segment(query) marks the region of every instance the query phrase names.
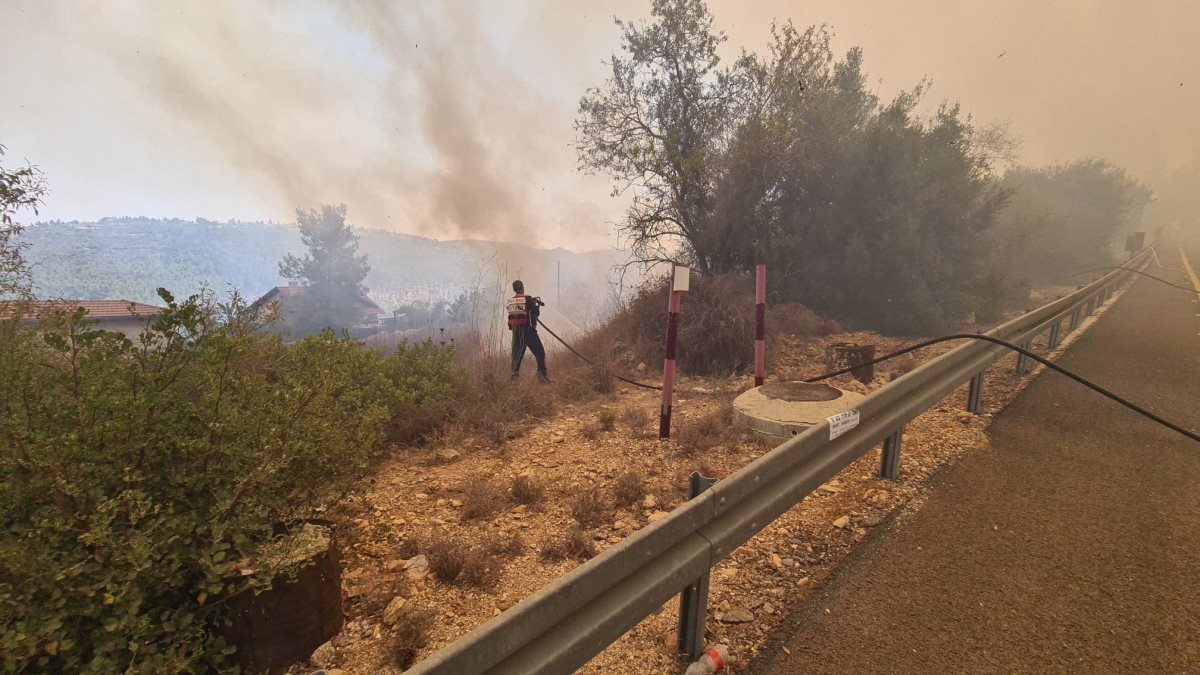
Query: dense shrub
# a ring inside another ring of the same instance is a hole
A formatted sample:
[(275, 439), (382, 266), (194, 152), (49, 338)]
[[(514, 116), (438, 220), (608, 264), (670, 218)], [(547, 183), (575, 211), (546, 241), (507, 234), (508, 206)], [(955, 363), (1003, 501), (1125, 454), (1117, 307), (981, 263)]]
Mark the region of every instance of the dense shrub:
[[(755, 325), (754, 280), (746, 275), (726, 274), (693, 278), (690, 291), (684, 294), (678, 328), (677, 365), (683, 373), (698, 375), (726, 375), (745, 372), (753, 368)], [(589, 337), (584, 343), (588, 346), (614, 340), (627, 346), (630, 358), (648, 364), (661, 365), (665, 351), (669, 279), (649, 283), (638, 292), (600, 333)], [(769, 306), (766, 324), (770, 341), (784, 334), (826, 335), (841, 331), (837, 322), (822, 319), (798, 303), (773, 303)]]
[[(359, 475), (382, 445), (390, 409), (445, 396), (441, 382), (429, 382), (430, 373), (444, 372), (441, 357), (424, 348), (389, 359), (328, 331), (289, 345), (263, 333), (238, 297), (223, 305), (201, 295), (179, 302), (160, 290), (166, 309), (138, 339), (90, 328), (81, 312), (65, 307), (34, 324), (19, 320), (20, 309), (0, 323), (0, 654), (6, 670), (53, 672), (180, 672), (229, 668), (222, 640), (222, 597), (268, 583), (279, 571), (255, 554), (289, 525), (317, 515)], [(424, 377), (407, 369), (413, 364), (431, 364)], [(249, 565), (257, 574), (230, 576), (230, 572)]]
[(464, 372), (455, 365), (453, 348), (435, 345), (431, 339), (415, 343), (401, 342), (382, 362), (381, 372), (386, 382), (386, 398), (389, 408), (388, 436), (392, 440), (403, 442), (416, 440), (429, 434), (448, 421), (455, 409), (455, 402), (465, 394), (467, 382)]

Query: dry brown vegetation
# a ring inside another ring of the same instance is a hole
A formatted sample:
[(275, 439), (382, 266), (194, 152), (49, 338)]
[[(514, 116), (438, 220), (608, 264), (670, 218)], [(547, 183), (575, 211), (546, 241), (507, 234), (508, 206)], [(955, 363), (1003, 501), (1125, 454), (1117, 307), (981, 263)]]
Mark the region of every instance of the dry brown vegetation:
[(592, 527), (605, 522), (610, 513), (611, 505), (597, 487), (593, 486), (585, 486), (575, 491), (571, 499), (571, 514), (582, 527)]
[(619, 507), (625, 507), (637, 505), (645, 495), (645, 486), (641, 476), (633, 472), (628, 472), (621, 475), (617, 480), (613, 489), (614, 503)]
[(413, 665), (417, 654), (428, 642), (428, 633), (436, 617), (430, 610), (421, 610), (407, 607), (400, 610), (395, 623), (390, 630), (392, 635), (390, 651), (396, 666), (402, 669), (406, 669)]
[[(681, 377), (671, 442), (660, 442), (649, 435), (658, 405), (658, 393), (621, 386), (612, 398), (598, 398), (591, 387), (591, 368), (560, 369), (553, 385), (535, 388), (529, 380), (520, 386), (546, 398), (547, 408), (515, 423), (511, 439), (497, 445), (467, 436), (440, 438), (439, 446), (462, 450), (463, 458), (449, 463), (437, 463), (431, 456), (397, 454), (375, 474), (374, 487), (364, 495), (359, 525), (348, 527), (345, 584), (350, 601), (347, 627), (335, 642), (346, 652), (344, 665), (350, 673), (378, 672), (386, 645), (373, 635), (383, 606), (398, 591), (415, 606), (439, 608), (424, 655), (446, 644), (590, 558), (674, 509), (686, 498), (688, 476), (695, 471), (714, 478), (727, 476), (768, 450), (729, 425), (731, 396), (748, 382)], [(819, 580), (877, 518), (898, 503), (897, 493), (909, 495), (932, 468), (931, 459), (967, 447), (956, 436), (929, 436), (918, 419), (906, 433), (901, 486), (874, 478), (870, 455), (846, 473), (838, 492), (807, 500), (745, 547), (740, 547), (722, 567), (741, 567), (740, 575), (715, 573), (711, 607), (768, 599), (778, 607), (793, 589), (786, 584)], [(637, 628), (612, 648), (642, 664), (628, 672), (659, 673), (679, 665), (670, 650), (663, 650), (660, 634), (668, 632), (672, 607), (646, 620), (652, 629)], [(822, 372), (829, 339), (786, 339), (781, 355), (769, 363), (774, 379), (793, 379)], [(480, 475), (503, 487), (505, 507), (487, 518), (464, 519), (464, 489)], [(406, 559), (419, 547), (430, 560), (430, 576), (413, 582), (409, 591), (399, 591), (386, 580), (407, 574), (396, 562), (397, 550), (411, 540), (431, 544), (406, 550)], [(710, 616), (712, 636), (745, 651), (758, 645), (757, 625), (773, 625), (777, 619), (755, 609), (756, 624), (731, 627)], [(466, 550), (456, 576), (434, 570), (433, 543), (448, 532), (459, 538)], [(849, 334), (835, 339), (875, 343), (880, 351), (891, 351), (903, 341), (866, 334)], [(981, 425), (963, 426), (952, 407), (933, 413), (939, 422), (974, 434)], [(881, 367), (869, 388), (846, 377), (837, 386), (863, 391), (885, 383), (891, 369)], [(477, 550), (486, 580), (476, 587), (464, 557)], [(601, 433), (598, 419), (602, 408), (615, 412), (614, 430)], [(645, 504), (621, 494), (641, 477)], [(601, 657), (584, 672), (599, 672), (625, 660)], [(830, 530), (831, 521), (849, 513), (854, 530)], [(1004, 387), (989, 379), (988, 390), (997, 398)], [(390, 523), (395, 530), (384, 537), (376, 522)], [(563, 390), (582, 399), (554, 399)], [(707, 444), (707, 450), (696, 453), (684, 449)], [(936, 348), (920, 356), (922, 360), (941, 352)], [(595, 438), (580, 439), (590, 427)], [(797, 586), (801, 597), (810, 586)]]
[[(695, 278), (684, 302), (679, 319), (677, 363), (681, 371), (695, 375), (725, 376), (744, 372), (753, 365), (753, 337), (755, 330), (754, 284), (751, 278), (739, 274)], [(601, 354), (618, 364), (628, 366), (661, 364), (664, 355), (666, 322), (663, 308), (667, 306), (668, 285), (664, 279), (639, 293), (603, 328), (581, 341), (587, 353)], [(841, 332), (838, 322), (825, 320), (801, 305), (793, 303), (774, 303), (767, 322), (768, 338), (773, 344), (782, 335), (821, 336)]]
[(499, 558), (499, 554), (506, 551), (512, 544), (506, 543), (489, 546), (474, 545), (462, 538), (451, 535), (437, 535), (431, 542), (427, 556), (430, 571), (436, 579), (444, 583), (468, 585), (474, 587), (485, 587), (495, 579), (489, 572), (495, 572), (502, 562)]
[(608, 408), (602, 408), (597, 414), (597, 420), (600, 431), (609, 432), (614, 430), (617, 419), (617, 414), (612, 410)]
[(463, 520), (479, 520), (493, 517), (508, 505), (508, 494), (499, 486), (492, 482), (486, 477), (478, 477), (467, 482), (463, 488), (463, 495), (461, 516)]
[(587, 560), (596, 555), (597, 551), (595, 546), (588, 535), (581, 529), (573, 526), (560, 536), (550, 540), (543, 545), (540, 556), (543, 560), (552, 561), (557, 561), (566, 559)]
[(721, 446), (739, 442), (744, 435), (743, 431), (732, 423), (732, 401), (726, 400), (721, 403), (717, 411), (693, 421), (682, 424), (680, 429), (674, 436), (682, 455), (689, 457), (697, 457)]
[(645, 409), (638, 407), (627, 407), (622, 412), (620, 416), (620, 421), (633, 433), (635, 437), (644, 437), (650, 433), (650, 415)]
[(541, 502), (545, 497), (545, 488), (538, 482), (529, 476), (519, 475), (513, 478), (510, 489), (510, 493), (516, 504), (535, 505)]
[(414, 538), (408, 538), (403, 540), (396, 550), (396, 554), (401, 558), (406, 559), (414, 557), (420, 553), (420, 543)]

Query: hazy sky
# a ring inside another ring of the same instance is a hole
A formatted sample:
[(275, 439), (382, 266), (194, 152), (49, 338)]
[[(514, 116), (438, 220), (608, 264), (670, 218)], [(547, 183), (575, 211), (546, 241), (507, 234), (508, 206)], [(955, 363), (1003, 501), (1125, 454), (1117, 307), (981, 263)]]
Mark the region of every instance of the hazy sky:
[[(294, 207), (345, 201), (355, 224), (446, 238), (493, 238), (580, 250), (612, 245), (611, 223), (622, 209), (604, 178), (577, 174), (571, 124), (583, 89), (604, 82), (605, 61), (620, 43), (611, 17), (636, 18), (648, 15), (649, 0), (598, 2), (562, 0), (413, 2), (213, 1), (201, 2), (0, 0), (0, 142), (9, 148), (9, 161), (26, 158), (44, 169), (52, 190), (41, 217), (79, 220), (122, 215), (291, 220)], [(805, 2), (712, 0), (716, 23), (729, 34), (728, 51), (763, 48), (772, 19), (792, 19), (799, 25), (829, 23), (837, 35), (836, 49), (863, 46), (867, 69), (884, 97), (928, 77), (933, 83), (928, 105), (956, 99), (981, 122), (1008, 120), (1022, 142), (1020, 160), (1037, 165), (1098, 155), (1153, 184), (1200, 150), (1200, 3), (1189, 0), (824, 0)]]

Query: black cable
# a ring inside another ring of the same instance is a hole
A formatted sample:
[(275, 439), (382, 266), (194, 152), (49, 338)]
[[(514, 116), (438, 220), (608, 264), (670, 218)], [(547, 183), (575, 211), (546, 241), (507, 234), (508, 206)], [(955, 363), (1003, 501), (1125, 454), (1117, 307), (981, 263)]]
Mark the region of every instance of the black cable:
[[(539, 320), (537, 325), (543, 328), (553, 337), (571, 352), (589, 364), (595, 367), (597, 364), (576, 350), (569, 344), (555, 333), (547, 326), (543, 322)], [(638, 382), (625, 378), (618, 374), (612, 373), (615, 378), (631, 385), (647, 389), (661, 391), (663, 387)]]
[(1200, 444), (1200, 434), (1188, 430), (1145, 409), (1043, 357), (1015, 344), (988, 335), (960, 333), (948, 335), (923, 341), (892, 353), (865, 363), (804, 380), (809, 383), (818, 382), (838, 375), (845, 374), (862, 367), (872, 365), (935, 344), (948, 341), (968, 339), (985, 341), (1000, 345), (1024, 355), (1130, 409), (1161, 425), (1166, 427)]
[(1136, 269), (1125, 267), (1101, 267), (1076, 273), (1066, 276), (1041, 282), (1042, 285), (1064, 280), (1074, 277), (1095, 272), (1106, 271), (1124, 270), (1145, 276), (1168, 286), (1194, 293), (1194, 289), (1172, 283), (1156, 276)]

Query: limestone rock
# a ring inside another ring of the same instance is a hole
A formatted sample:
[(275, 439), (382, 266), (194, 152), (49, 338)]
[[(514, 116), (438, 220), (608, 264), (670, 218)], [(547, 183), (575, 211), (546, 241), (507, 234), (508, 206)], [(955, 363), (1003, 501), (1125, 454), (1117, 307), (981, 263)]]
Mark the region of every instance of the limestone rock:
[(323, 668), (330, 668), (335, 663), (336, 657), (336, 651), (332, 643), (327, 641), (318, 647), (310, 657), (310, 661)]
[(732, 606), (729, 611), (725, 612), (721, 620), (726, 623), (748, 623), (753, 622), (755, 618), (753, 614), (750, 610), (743, 607)]
[(424, 578), (428, 573), (429, 565), (428, 560), (424, 554), (420, 554), (410, 559), (404, 564), (404, 569), (408, 578), (416, 580)]
[(460, 451), (454, 449), (444, 448), (436, 451), (435, 456), (438, 462), (443, 463), (449, 463), (461, 458), (462, 454)]
[(384, 610), (382, 618), (385, 625), (390, 626), (395, 625), (398, 620), (399, 616), (407, 601), (403, 596), (395, 596)]
[(843, 529), (849, 526), (850, 519), (848, 516), (841, 516), (832, 523), (833, 527)]

